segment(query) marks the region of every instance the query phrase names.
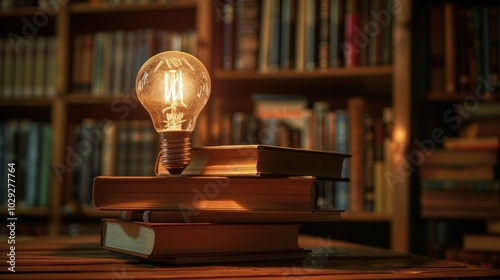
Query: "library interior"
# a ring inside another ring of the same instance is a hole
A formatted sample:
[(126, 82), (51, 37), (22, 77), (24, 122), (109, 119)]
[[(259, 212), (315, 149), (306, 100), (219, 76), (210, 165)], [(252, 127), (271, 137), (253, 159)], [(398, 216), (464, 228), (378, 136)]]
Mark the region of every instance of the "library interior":
[(382, 279), (500, 279), (500, 1), (436, 0), (428, 1), (386, 0), (0, 0), (0, 182), (0, 224), (0, 278), (19, 279), (103, 279), (239, 278)]

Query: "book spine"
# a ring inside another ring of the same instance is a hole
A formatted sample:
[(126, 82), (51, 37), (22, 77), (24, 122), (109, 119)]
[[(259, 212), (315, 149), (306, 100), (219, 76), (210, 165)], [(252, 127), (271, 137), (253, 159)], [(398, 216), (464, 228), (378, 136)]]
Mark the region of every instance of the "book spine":
[(318, 55), (319, 59), (318, 64), (319, 68), (328, 68), (329, 60), (329, 49), (330, 51), (329, 42), (330, 42), (329, 38), (330, 16), (330, 0), (321, 0), (319, 4), (319, 32)]
[(455, 10), (455, 4), (447, 1), (444, 5), (444, 35), (445, 33), (444, 44), (445, 52), (444, 54), (445, 89), (448, 94), (452, 94), (456, 92), (456, 49)]
[[(347, 153), (349, 150), (349, 113), (345, 110), (337, 110), (336, 113), (337, 116), (336, 121), (336, 151), (343, 153)], [(335, 182), (335, 208), (341, 210), (350, 210), (349, 187), (349, 183), (345, 182)], [(350, 178), (350, 168), (351, 164), (350, 159), (345, 159), (342, 168), (342, 178)]]
[(277, 70), (280, 65), (280, 18), (280, 0), (272, 0), (270, 8), (270, 30), (269, 39), (269, 67), (268, 65), (269, 70)]
[(49, 98), (55, 96), (56, 92), (56, 75), (57, 47), (58, 41), (57, 37), (48, 37), (47, 48), (46, 66), (45, 87), (45, 96)]
[(48, 123), (43, 123), (41, 128), (42, 132), (41, 141), (40, 169), (39, 184), (39, 193), (37, 203), (40, 207), (45, 207), (49, 205), (49, 199), (51, 190), (50, 186), (51, 180), (51, 162), (52, 140), (52, 126)]
[(317, 29), (316, 24), (317, 19), (316, 10), (316, 1), (306, 1), (305, 14), (305, 23), (306, 27), (305, 28), (306, 32), (305, 37), (306, 37), (305, 46), (305, 69), (311, 70), (316, 68), (317, 57), (317, 37), (316, 33)]
[(363, 199), (365, 174), (364, 149), (364, 124), (365, 104), (364, 98), (360, 97), (351, 97), (348, 101), (349, 125), (349, 145), (352, 156), (350, 160), (350, 210), (354, 212), (363, 211)]
[(259, 19), (260, 9), (259, 2), (255, 0), (238, 0), (236, 3), (236, 15), (235, 22), (236, 20), (235, 57), (235, 70), (257, 70), (259, 39), (260, 17)]
[(361, 50), (359, 44), (358, 46), (359, 39), (363, 34), (361, 27), (361, 21), (359, 9), (359, 4), (358, 0), (346, 0), (345, 17), (345, 43), (341, 44), (345, 59), (345, 67), (351, 68), (353, 67), (357, 67), (361, 65)]
[(297, 0), (297, 24), (296, 29), (295, 62), (295, 69), (300, 71), (305, 69), (305, 64), (306, 58), (305, 60), (306, 44), (306, 10), (307, 0)]
[(295, 25), (295, 19), (296, 9), (295, 11), (296, 1), (294, 0), (282, 0), (281, 15), (281, 30), (280, 37), (281, 35), (280, 56), (280, 69), (289, 69), (293, 67), (294, 42), (295, 36), (294, 37)]
[(331, 0), (330, 6), (330, 10), (329, 47), (329, 67), (335, 68), (343, 65), (344, 57), (343, 59), (341, 48), (340, 49), (341, 43), (344, 39), (344, 0)]
[(260, 41), (259, 54), (259, 64), (258, 66), (260, 71), (265, 71), (269, 70), (269, 63), (270, 49), (271, 21), (272, 15), (271, 17), (272, 5), (272, 0), (262, 0), (261, 15), (262, 15), (261, 19), (260, 34), (259, 43)]
[(223, 59), (222, 68), (225, 70), (233, 70), (234, 49), (234, 45), (235, 35), (234, 31), (235, 17), (235, 9), (233, 1), (226, 0), (223, 5), (222, 9), (223, 13)]

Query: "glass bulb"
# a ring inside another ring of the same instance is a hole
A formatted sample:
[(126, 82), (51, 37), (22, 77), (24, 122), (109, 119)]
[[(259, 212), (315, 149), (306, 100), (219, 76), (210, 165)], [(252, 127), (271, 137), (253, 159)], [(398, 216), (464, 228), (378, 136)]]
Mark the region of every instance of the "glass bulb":
[(179, 51), (166, 51), (153, 56), (144, 63), (138, 73), (136, 81), (136, 92), (139, 100), (150, 115), (155, 129), (160, 135), (161, 157), (162, 164), (170, 174), (181, 174), (184, 169), (190, 162), (190, 137), (196, 123), (197, 117), (209, 99), (211, 88), (211, 82), (209, 74), (205, 66), (195, 56)]

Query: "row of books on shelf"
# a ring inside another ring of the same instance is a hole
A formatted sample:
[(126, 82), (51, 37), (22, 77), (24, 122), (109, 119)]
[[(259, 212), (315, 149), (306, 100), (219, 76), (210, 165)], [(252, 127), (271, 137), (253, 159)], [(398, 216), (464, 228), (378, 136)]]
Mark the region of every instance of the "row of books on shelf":
[[(187, 174), (197, 176), (172, 176), (168, 175), (129, 177), (100, 176), (95, 178), (93, 186), (93, 203), (99, 211), (122, 211), (122, 217), (102, 220), (101, 244), (105, 249), (121, 254), (134, 256), (149, 261), (177, 264), (196, 263), (211, 263), (225, 261), (258, 260), (281, 258), (298, 259), (306, 257), (309, 252), (298, 247), (299, 228), (301, 224), (315, 222), (338, 222), (342, 211), (321, 211), (316, 203), (318, 182), (325, 181), (349, 180), (342, 177), (342, 167), (349, 154), (263, 145), (230, 145), (193, 148), (193, 167)], [(195, 169), (201, 160), (208, 164), (203, 169)], [(158, 162), (155, 169), (163, 168)]]
[(424, 217), (455, 217), (484, 218), (500, 216), (500, 172), (498, 168), (500, 159), (500, 135), (474, 138), (458, 137), (446, 139), (442, 148), (431, 151), (419, 168), (420, 183), (421, 189), (420, 196), (421, 212)]
[[(90, 205), (92, 201), (91, 195), (93, 178), (99, 175), (133, 176), (153, 175), (156, 152), (159, 150), (158, 135), (149, 120), (113, 121), (100, 122), (94, 119), (84, 119), (81, 123), (74, 125), (69, 134), (68, 145), (72, 148), (66, 149), (66, 157), (70, 162), (63, 163), (58, 169), (62, 177), (67, 180), (68, 186), (65, 198), (66, 202), (75, 202), (80, 206)], [(67, 164), (71, 169), (70, 173), (64, 168)]]
[(73, 50), (72, 61), (72, 92), (90, 93), (95, 96), (114, 96), (133, 93), (135, 89), (135, 83), (136, 75), (143, 63), (152, 56), (157, 53), (170, 50), (176, 50), (196, 54), (196, 33), (190, 30), (183, 32), (176, 32), (164, 30), (140, 29), (141, 30), (125, 31), (121, 30), (105, 32), (98, 32), (94, 34), (79, 34), (75, 36), (72, 46)]
[(392, 26), (397, 7), (385, 0), (368, 1), (350, 0), (316, 0), (312, 1), (302, 0), (241, 0), (222, 2), (220, 8), (222, 20), (222, 69), (227, 70), (262, 70), (295, 69), (299, 70), (310, 69), (387, 65), (391, 64)]
[(0, 38), (0, 97), (8, 99), (11, 98), (45, 98), (54, 96), (55, 92), (56, 62), (57, 41), (56, 37), (40, 36), (23, 40), (17, 40), (6, 38)]
[[(48, 123), (35, 122), (28, 120), (23, 119), (19, 120), (11, 120), (0, 122), (0, 161), (5, 167), (14, 162), (15, 174), (15, 201), (18, 208), (35, 206), (42, 207), (48, 206), (50, 199), (51, 165), (52, 137), (52, 126)], [(7, 206), (9, 201), (8, 188), (3, 188), (0, 192), (0, 205)], [(3, 172), (0, 177), (3, 181), (7, 182), (7, 173)]]
[(475, 92), (476, 88), (484, 92), (494, 93), (498, 87), (499, 79), (500, 56), (498, 47), (500, 35), (499, 24), (499, 8), (497, 3), (469, 3), (449, 1), (442, 3), (435, 3), (430, 5), (429, 16), (430, 21), (429, 28), (429, 55), (430, 67), (429, 78), (431, 91), (440, 93)]

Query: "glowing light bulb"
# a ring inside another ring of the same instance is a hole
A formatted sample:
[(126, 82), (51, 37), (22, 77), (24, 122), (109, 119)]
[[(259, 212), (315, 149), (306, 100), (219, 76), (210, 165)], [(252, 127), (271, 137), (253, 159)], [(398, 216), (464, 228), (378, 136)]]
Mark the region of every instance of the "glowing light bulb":
[(195, 57), (187, 53), (176, 51), (168, 51), (157, 54), (146, 61), (138, 72), (136, 83), (136, 92), (139, 100), (150, 115), (154, 126), (160, 137), (161, 159), (162, 164), (170, 174), (181, 174), (185, 167), (189, 165), (191, 144), (190, 137), (196, 123), (197, 117), (209, 99), (211, 88), (211, 82), (209, 74), (204, 65)]

